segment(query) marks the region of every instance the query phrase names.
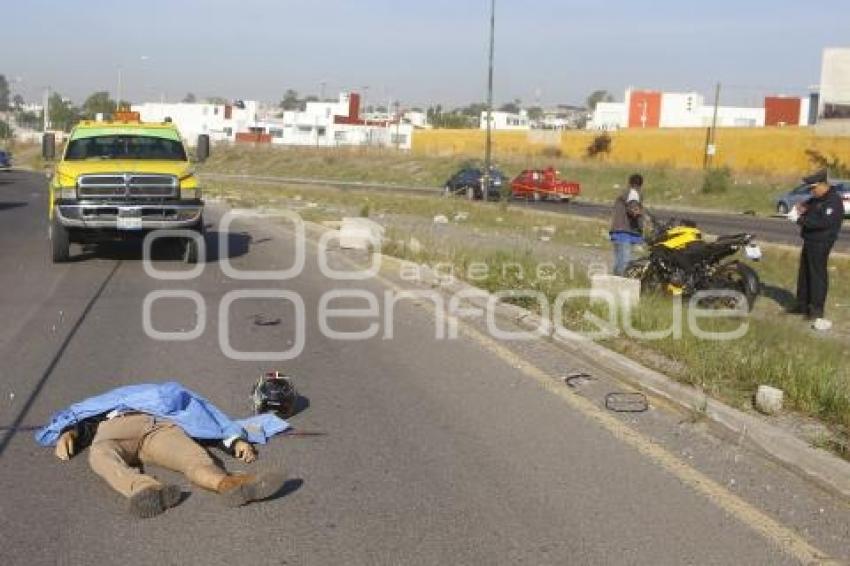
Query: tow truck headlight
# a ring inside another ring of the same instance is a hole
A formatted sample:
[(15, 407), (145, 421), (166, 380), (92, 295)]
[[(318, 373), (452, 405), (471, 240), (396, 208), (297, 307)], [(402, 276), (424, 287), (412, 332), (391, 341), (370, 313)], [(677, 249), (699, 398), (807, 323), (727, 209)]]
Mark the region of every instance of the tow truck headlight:
[(76, 187), (61, 187), (56, 190), (58, 199), (76, 199)]
[(180, 192), (180, 196), (181, 200), (196, 200), (202, 198), (202, 192), (200, 187), (181, 187)]

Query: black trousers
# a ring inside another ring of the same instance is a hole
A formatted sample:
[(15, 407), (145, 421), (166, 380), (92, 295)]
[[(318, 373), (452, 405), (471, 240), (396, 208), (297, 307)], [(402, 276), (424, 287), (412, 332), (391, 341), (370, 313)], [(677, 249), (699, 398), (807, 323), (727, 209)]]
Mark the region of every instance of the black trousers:
[(824, 314), (824, 309), (828, 288), (828, 273), (827, 268), (828, 258), (834, 242), (804, 241), (800, 257), (797, 288), (797, 300), (798, 308), (813, 318), (821, 318)]

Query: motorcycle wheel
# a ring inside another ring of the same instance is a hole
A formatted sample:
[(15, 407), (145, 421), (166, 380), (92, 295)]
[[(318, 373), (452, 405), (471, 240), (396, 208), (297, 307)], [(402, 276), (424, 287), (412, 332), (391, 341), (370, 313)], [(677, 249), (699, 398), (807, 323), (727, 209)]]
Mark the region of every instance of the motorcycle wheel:
[[(718, 270), (715, 276), (717, 281), (713, 288), (720, 289), (725, 289), (737, 291), (741, 294), (746, 302), (747, 311), (750, 312), (754, 308), (755, 302), (760, 292), (760, 282), (757, 273), (751, 267), (739, 262), (735, 261), (724, 265)], [(738, 308), (740, 303), (730, 304), (729, 301), (734, 299), (728, 299), (717, 305), (726, 308)]]

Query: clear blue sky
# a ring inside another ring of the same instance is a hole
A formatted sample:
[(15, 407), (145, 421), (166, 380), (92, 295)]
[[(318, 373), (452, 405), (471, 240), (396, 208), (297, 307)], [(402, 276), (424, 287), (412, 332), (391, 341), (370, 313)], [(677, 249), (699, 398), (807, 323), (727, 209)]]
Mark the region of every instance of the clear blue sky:
[[(367, 85), (369, 104), (397, 97), (406, 105), (440, 102), (451, 106), (484, 99), (489, 0), (148, 0), (141, 2), (112, 2), (88, 0), (30, 0), (5, 3), (2, 12), (4, 50), (0, 70), (27, 99), (36, 99), (46, 84), (77, 101), (96, 89), (115, 91), (119, 67), (123, 68), (124, 92), (132, 101), (182, 98), (186, 93), (274, 101), (288, 88), (317, 95), (324, 80), (326, 95)], [(759, 104), (764, 93), (798, 94), (819, 80), (821, 50), (827, 46), (850, 45), (850, 0), (719, 0), (700, 2), (684, 0), (581, 0), (496, 0), (496, 103), (519, 98), (525, 103), (581, 103), (594, 88), (608, 89), (620, 100), (626, 86), (675, 90), (695, 89), (709, 95), (715, 80), (725, 84), (724, 103)]]

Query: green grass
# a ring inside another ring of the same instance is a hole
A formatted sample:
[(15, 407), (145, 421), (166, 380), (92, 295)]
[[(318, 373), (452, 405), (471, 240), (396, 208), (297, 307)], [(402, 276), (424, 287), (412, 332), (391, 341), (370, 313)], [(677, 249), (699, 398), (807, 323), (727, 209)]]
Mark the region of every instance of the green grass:
[[(524, 169), (555, 165), (565, 178), (582, 183), (582, 199), (598, 201), (611, 201), (622, 191), (629, 174), (638, 172), (644, 175), (646, 199), (649, 207), (665, 206), (703, 208), (739, 212), (751, 210), (761, 215), (772, 214), (774, 209), (773, 197), (795, 186), (794, 178), (754, 175), (733, 175), (731, 189), (721, 194), (707, 194), (702, 191), (704, 172), (658, 166), (632, 166), (614, 165), (588, 160), (571, 160), (549, 157), (495, 157), (495, 164), (511, 178)], [(387, 149), (363, 148), (289, 148), (234, 146), (217, 146), (203, 170), (211, 172), (282, 176), (440, 187), (460, 167), (474, 160), (464, 156), (423, 156)]]

